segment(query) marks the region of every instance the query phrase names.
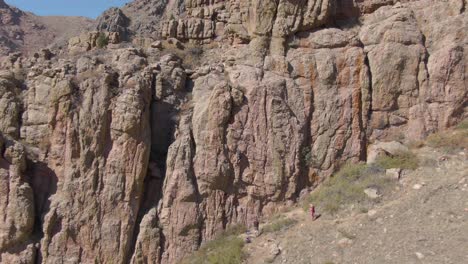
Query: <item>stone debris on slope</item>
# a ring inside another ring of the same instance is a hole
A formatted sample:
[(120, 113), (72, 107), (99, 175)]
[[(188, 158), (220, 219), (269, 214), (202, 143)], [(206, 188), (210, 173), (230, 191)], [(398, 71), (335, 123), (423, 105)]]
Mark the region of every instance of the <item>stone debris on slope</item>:
[[(451, 155), (445, 164), (441, 165), (439, 172), (434, 170), (434, 164), (429, 163), (408, 174), (409, 183), (399, 183), (401, 188), (386, 196), (367, 213), (349, 211), (334, 217), (328, 216), (312, 222), (306, 213), (301, 209), (295, 209), (296, 213), (286, 213), (286, 215), (299, 221), (295, 227), (270, 234), (264, 234), (245, 247), (248, 257), (244, 263), (391, 263), (448, 263), (462, 263), (466, 258), (465, 250), (467, 231), (466, 226), (468, 222), (464, 208), (468, 202), (466, 192), (461, 189), (460, 178), (464, 179), (468, 169), (466, 159)], [(263, 243), (273, 240), (282, 247), (281, 255), (271, 261), (267, 257)], [(440, 154), (427, 149), (417, 151), (426, 159), (433, 160)], [(427, 188), (415, 192), (411, 190), (414, 182), (426, 182)]]

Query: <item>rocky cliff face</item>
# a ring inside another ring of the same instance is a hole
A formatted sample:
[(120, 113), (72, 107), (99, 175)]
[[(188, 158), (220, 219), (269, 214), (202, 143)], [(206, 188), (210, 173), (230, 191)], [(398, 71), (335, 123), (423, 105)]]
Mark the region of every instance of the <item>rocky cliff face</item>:
[(69, 53), (58, 56), (39, 55), (31, 58), (11, 55), (0, 71), (0, 174), (1, 178), (0, 205), (6, 213), (0, 223), (0, 262), (5, 263), (174, 263), (229, 226), (237, 223), (251, 225), (253, 221), (297, 200), (301, 193), (319, 183), (345, 162), (366, 160), (367, 147), (376, 140), (414, 140), (451, 126), (467, 117), (467, 30), (466, 1), (321, 0), (295, 1), (186, 1), (136, 1), (120, 10), (110, 10), (100, 18), (96, 29), (113, 31), (106, 36), (128, 34), (129, 38), (155, 39), (159, 36), (170, 40), (139, 47), (140, 42), (110, 43), (105, 50), (90, 45), (77, 56), (75, 43), (95, 43), (98, 34), (87, 35), (69, 42)]

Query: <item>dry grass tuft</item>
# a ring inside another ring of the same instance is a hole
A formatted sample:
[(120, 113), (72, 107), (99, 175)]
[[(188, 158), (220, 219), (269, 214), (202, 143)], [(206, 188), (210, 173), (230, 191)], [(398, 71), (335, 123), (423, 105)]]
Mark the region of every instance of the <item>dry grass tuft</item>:
[(244, 242), (238, 235), (246, 231), (246, 227), (242, 225), (235, 225), (228, 229), (216, 239), (208, 242), (197, 251), (192, 254), (181, 261), (182, 264), (241, 264), (245, 258), (245, 253), (243, 252)]
[(288, 228), (296, 224), (298, 220), (287, 218), (284, 216), (280, 216), (275, 219), (269, 224), (265, 225), (262, 229), (262, 232), (265, 233), (269, 233), (276, 232), (287, 229)]
[(390, 179), (384, 176), (384, 169), (372, 165), (360, 164), (347, 164), (341, 168), (339, 172), (325, 181), (322, 185), (317, 188), (306, 201), (303, 206), (306, 211), (309, 203), (313, 203), (322, 210), (334, 214), (347, 205), (356, 203), (358, 204), (362, 204), (371, 202), (364, 192), (365, 189), (371, 187), (376, 188), (382, 192), (392, 187), (394, 183)]
[(409, 151), (405, 151), (407, 152), (402, 152), (395, 154), (397, 155), (389, 156), (385, 156), (377, 159), (376, 164), (378, 166), (384, 169), (398, 168), (405, 169), (409, 169), (413, 170), (419, 167), (419, 160), (417, 156), (413, 153)]

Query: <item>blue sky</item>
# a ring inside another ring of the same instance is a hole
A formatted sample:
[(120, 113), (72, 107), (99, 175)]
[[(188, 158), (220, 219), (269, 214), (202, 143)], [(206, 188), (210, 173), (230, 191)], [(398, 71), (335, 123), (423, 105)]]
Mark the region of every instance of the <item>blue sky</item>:
[(120, 7), (131, 0), (5, 0), (6, 3), (17, 7), (25, 11), (29, 11), (39, 15), (56, 15), (79, 16), (83, 16), (95, 18), (105, 10), (115, 6)]

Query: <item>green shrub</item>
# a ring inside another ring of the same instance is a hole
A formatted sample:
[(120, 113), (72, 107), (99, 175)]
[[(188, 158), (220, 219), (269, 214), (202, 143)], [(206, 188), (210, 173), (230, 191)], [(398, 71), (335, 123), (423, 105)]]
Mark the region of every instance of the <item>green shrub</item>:
[(96, 41), (96, 44), (98, 48), (103, 48), (107, 46), (108, 44), (109, 39), (108, 38), (104, 33), (99, 33), (99, 35)]
[(184, 264), (241, 264), (245, 256), (243, 250), (244, 242), (242, 239), (235, 236), (224, 236), (209, 242), (204, 245), (197, 251), (193, 254), (186, 258), (180, 263)]
[(243, 225), (236, 225), (229, 228), (216, 239), (206, 243), (197, 251), (182, 260), (181, 264), (241, 264), (245, 257), (245, 253), (243, 252), (244, 242), (238, 235), (245, 232), (248, 229)]
[(303, 205), (305, 211), (308, 209), (310, 202), (324, 211), (333, 214), (338, 212), (343, 206), (354, 203), (365, 203), (370, 201), (366, 194), (364, 192), (365, 189), (371, 187), (377, 188), (381, 191), (388, 189), (392, 186), (392, 181), (383, 175), (385, 171), (381, 167), (363, 164), (346, 164), (333, 176), (328, 179), (313, 192)]
[(296, 224), (297, 222), (297, 220), (284, 217), (285, 216), (282, 216), (272, 221), (272, 223), (266, 225), (262, 228), (262, 232), (266, 233), (277, 232), (281, 230), (283, 230), (292, 226)]
[(419, 167), (419, 160), (415, 154), (409, 151), (404, 151), (406, 152), (401, 152), (396, 154), (392, 156), (384, 156), (377, 159), (376, 162), (377, 166), (378, 166), (385, 169), (397, 168), (406, 169), (411, 169), (413, 170)]

